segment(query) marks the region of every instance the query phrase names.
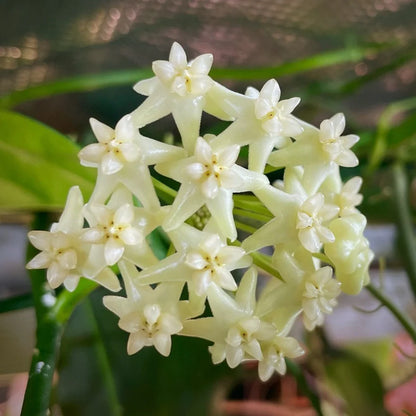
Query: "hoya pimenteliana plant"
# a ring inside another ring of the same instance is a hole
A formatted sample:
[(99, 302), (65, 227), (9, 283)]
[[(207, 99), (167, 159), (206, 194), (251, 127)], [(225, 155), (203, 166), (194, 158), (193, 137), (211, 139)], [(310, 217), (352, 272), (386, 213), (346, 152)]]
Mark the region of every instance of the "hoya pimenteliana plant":
[[(87, 146), (78, 153), (82, 165), (97, 169), (96, 187), (85, 205), (78, 187), (71, 188), (62, 217), (49, 231), (30, 231), (29, 240), (41, 252), (28, 263), (27, 268), (47, 269), (47, 279), (53, 289), (62, 284), (70, 291), (75, 290), (80, 277), (91, 279), (115, 293), (122, 288), (111, 267), (117, 264), (125, 291), (123, 296), (108, 295), (103, 298), (104, 305), (119, 317), (119, 328), (129, 333), (127, 352), (132, 355), (147, 346), (154, 346), (162, 355), (169, 356), (172, 335), (200, 337), (212, 342), (209, 348), (214, 363), (225, 361), (233, 368), (246, 360), (258, 360), (259, 377), (265, 381), (276, 371), (281, 374), (286, 372), (285, 357), (294, 358), (304, 354), (299, 342), (289, 334), (298, 316), (308, 331), (322, 324), (336, 306), (339, 293), (357, 294), (369, 280), (368, 267), (373, 255), (363, 234), (367, 219), (359, 212), (361, 178), (356, 177), (343, 184), (338, 167), (356, 167), (358, 161), (351, 148), (359, 139), (354, 135), (344, 135), (345, 117), (339, 113), (315, 127), (292, 115), (300, 98), (281, 99), (280, 85), (274, 79), (267, 81), (260, 91), (250, 87), (244, 95), (231, 91), (209, 77), (213, 56), (204, 54), (189, 62), (182, 47), (174, 42), (168, 61), (153, 62), (154, 77), (137, 83), (133, 89), (147, 97), (137, 109), (121, 118), (114, 129), (95, 119), (89, 121), (98, 142)], [(139, 129), (168, 115), (172, 115), (181, 136), (181, 146), (172, 146), (142, 135)], [(155, 229), (163, 230), (171, 241), (167, 257), (159, 261), (146, 238)], [(216, 136), (199, 132), (202, 112), (231, 123)], [(167, 193), (175, 196), (169, 205), (164, 198), (167, 188), (155, 188), (150, 172), (150, 165), (160, 174), (177, 182), (177, 191), (170, 189)], [(266, 163), (282, 171), (282, 179), (272, 184), (264, 173)], [(257, 289), (258, 266), (273, 272), (268, 283)], [(248, 166), (240, 165), (239, 156), (242, 146), (248, 147)], [(255, 252), (269, 245), (273, 251), (268, 260)], [(251, 218), (262, 221), (263, 225), (249, 234)], [(246, 270), (241, 280), (236, 279), (235, 270)], [(246, 231), (243, 240), (239, 242), (239, 229)], [(204, 313), (209, 304), (210, 316)]]

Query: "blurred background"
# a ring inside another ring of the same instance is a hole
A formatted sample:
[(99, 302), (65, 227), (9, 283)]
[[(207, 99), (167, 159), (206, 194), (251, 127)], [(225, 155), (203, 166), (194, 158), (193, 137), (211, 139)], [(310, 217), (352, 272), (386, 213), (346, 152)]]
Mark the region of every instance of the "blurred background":
[[(296, 112), (297, 116), (316, 125), (337, 112), (345, 112), (348, 132), (360, 133), (361, 141), (354, 149), (361, 161), (360, 167), (346, 174), (363, 176), (365, 201), (362, 207), (370, 222), (367, 235), (376, 254), (372, 275), (377, 285), (381, 274), (385, 291), (401, 310), (415, 318), (415, 305), (397, 244), (396, 219), (390, 166), (399, 159), (411, 183), (409, 209), (414, 219), (416, 200), (415, 163), (416, 157), (416, 1), (409, 0), (77, 0), (60, 2), (48, 0), (14, 2), (5, 0), (0, 5), (0, 109), (16, 111), (49, 125), (82, 145), (93, 141), (87, 119), (94, 117), (110, 125), (137, 107), (143, 99), (131, 89), (140, 78), (151, 76), (151, 61), (167, 58), (172, 43), (177, 40), (185, 49), (189, 59), (206, 52), (214, 54), (213, 78), (242, 94), (249, 85), (259, 88), (270, 78), (276, 78), (282, 89), (282, 98), (301, 97), (302, 101)], [(55, 391), (56, 414), (72, 415), (117, 414), (110, 402), (116, 395), (126, 414), (135, 414), (137, 408), (147, 415), (202, 414), (315, 415), (292, 376), (273, 379), (267, 386), (255, 381), (255, 369), (248, 366), (233, 372), (221, 366), (212, 366), (204, 341), (176, 340), (171, 358), (164, 359), (147, 350), (134, 357), (124, 356), (126, 337), (118, 330), (116, 318), (101, 307), (99, 294), (95, 293), (89, 301), (78, 308), (65, 333)], [(342, 297), (339, 309), (328, 320), (324, 333), (310, 336), (309, 344), (328, 339), (332, 349), (348, 348), (374, 372), (387, 392), (412, 380), (416, 366), (414, 346), (392, 314), (365, 291), (360, 297)], [(0, 401), (6, 401), (15, 385), (19, 386), (16, 375), (27, 371), (33, 346), (35, 319), (30, 304), (30, 284), (25, 269), (26, 234), (31, 217), (31, 206), (9, 206), (4, 195), (0, 199), (0, 299), (21, 299), (21, 309), (3, 307), (0, 322)], [(308, 377), (330, 399), (335, 381), (318, 377), (320, 358), (307, 357), (303, 365)], [(327, 399), (326, 414), (379, 415), (383, 413), (350, 413), (342, 395), (334, 401)], [(160, 139), (168, 132), (177, 133), (171, 122), (146, 127), (145, 135)], [(386, 405), (394, 415), (402, 415), (403, 406), (389, 402), (410, 400), (408, 394), (398, 392)], [(242, 410), (238, 403), (242, 400), (259, 405), (252, 410)], [(203, 129), (216, 128), (213, 120), (206, 118)], [(329, 352), (321, 346), (321, 355)]]

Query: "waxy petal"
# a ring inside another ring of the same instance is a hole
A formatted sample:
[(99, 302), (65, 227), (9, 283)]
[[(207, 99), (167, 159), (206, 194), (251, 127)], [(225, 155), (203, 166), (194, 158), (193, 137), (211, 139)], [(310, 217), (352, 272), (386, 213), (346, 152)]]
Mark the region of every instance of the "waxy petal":
[(101, 168), (102, 172), (106, 175), (111, 175), (116, 173), (122, 169), (124, 165), (123, 164), (117, 156), (112, 152), (109, 152), (104, 154), (103, 159), (102, 157)]
[(183, 48), (178, 42), (174, 42), (172, 45), (169, 56), (169, 62), (177, 69), (184, 69), (187, 65), (187, 59), (186, 54)]
[(171, 62), (160, 60), (156, 61), (154, 61), (152, 65), (152, 69), (156, 76), (164, 83), (168, 83), (172, 80), (176, 73), (176, 71), (174, 67)]
[(90, 118), (90, 124), (95, 136), (96, 136), (97, 140), (101, 143), (107, 144), (114, 136), (114, 130), (110, 127), (99, 121), (93, 118)]
[(189, 63), (189, 71), (194, 75), (208, 75), (209, 72), (211, 68), (213, 61), (213, 55), (211, 54), (204, 54), (199, 56), (193, 60)]
[(36, 255), (32, 260), (27, 263), (26, 268), (29, 269), (41, 269), (48, 268), (51, 263), (53, 259), (49, 253), (45, 252), (41, 252)]
[(124, 252), (125, 248), (122, 242), (118, 239), (111, 238), (105, 243), (104, 250), (104, 254), (105, 260), (107, 265), (113, 265), (118, 262), (121, 258)]
[(88, 145), (79, 151), (78, 155), (81, 165), (89, 167), (97, 167), (101, 161), (106, 151), (106, 146), (101, 143), (95, 143)]

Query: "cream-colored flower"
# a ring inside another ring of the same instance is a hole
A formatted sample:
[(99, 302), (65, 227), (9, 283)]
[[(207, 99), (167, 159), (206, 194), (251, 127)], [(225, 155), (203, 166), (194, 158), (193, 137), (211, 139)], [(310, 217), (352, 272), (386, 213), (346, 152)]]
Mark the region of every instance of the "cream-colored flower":
[(228, 246), (220, 239), (219, 235), (213, 234), (200, 243), (197, 248), (189, 250), (185, 258), (185, 263), (193, 270), (192, 275), (193, 285), (198, 296), (206, 295), (209, 286), (213, 283), (224, 289), (234, 291), (237, 289), (237, 285), (230, 271), (246, 254), (244, 250), (238, 247)]
[(358, 160), (354, 153), (350, 149), (353, 145), (359, 141), (359, 137), (355, 135), (351, 135), (341, 136), (345, 128), (345, 118), (342, 113), (338, 113), (329, 119), (322, 122), (320, 126), (319, 139), (322, 149), (330, 160), (336, 162), (338, 165), (346, 167), (352, 167), (358, 165)]
[(345, 126), (345, 116), (340, 113), (327, 120), (324, 120), (321, 124), (320, 129), (305, 123), (301, 124), (304, 130), (301, 134), (297, 136), (295, 141), (287, 146), (273, 152), (267, 162), (273, 166), (282, 167), (287, 167), (302, 166), (304, 170), (303, 186), (310, 195), (316, 193), (324, 181), (331, 175), (338, 175), (338, 166), (350, 167), (358, 165), (358, 160), (354, 154), (350, 149), (360, 138), (354, 135), (341, 136)]
[(256, 302), (255, 295), (257, 280), (257, 273), (252, 267), (244, 275), (234, 298), (215, 285), (210, 286), (208, 290), (208, 300), (213, 315), (212, 317), (189, 320), (184, 323), (183, 335), (200, 337), (215, 342), (209, 349), (214, 365), (225, 360), (230, 367), (234, 368), (243, 361), (252, 359), (263, 360), (262, 345), (263, 341), (272, 339), (276, 334), (276, 328), (270, 323), (262, 320), (256, 313)]
[(52, 289), (56, 288), (66, 281), (67, 282), (75, 280), (79, 280), (80, 274), (78, 268), (78, 260), (79, 256), (78, 252), (81, 245), (76, 236), (66, 234), (60, 231), (53, 232), (41, 231), (31, 231), (28, 235), (29, 239), (33, 246), (41, 250), (26, 266), (29, 269), (47, 269), (47, 279)]
[(123, 255), (126, 246), (135, 246), (144, 243), (144, 237), (141, 231), (133, 225), (135, 215), (132, 205), (125, 204), (114, 210), (102, 205), (91, 205), (89, 208), (90, 212), (95, 216), (96, 222), (95, 226), (85, 230), (82, 237), (83, 240), (93, 244), (104, 244), (104, 257), (107, 265), (113, 265), (118, 262)]
[(136, 286), (132, 278), (138, 272), (132, 264), (121, 261), (120, 268), (126, 287), (127, 297), (109, 296), (103, 298), (104, 305), (119, 317), (119, 327), (129, 333), (127, 351), (129, 355), (136, 353), (146, 346), (154, 346), (159, 353), (165, 356), (170, 355), (171, 345), (171, 336), (178, 333), (183, 327), (180, 313), (179, 300), (182, 289), (181, 285), (169, 283), (160, 284), (154, 290), (149, 286)]
[(141, 284), (151, 284), (159, 282), (187, 282), (189, 291), (205, 298), (209, 287), (213, 285), (229, 290), (236, 290), (237, 286), (231, 272), (236, 269), (247, 267), (251, 264), (251, 259), (242, 248), (227, 245), (218, 235), (198, 230), (184, 223), (178, 230), (168, 233), (178, 252), (162, 260), (157, 264), (142, 271), (138, 277)]
[(335, 238), (333, 234), (323, 223), (332, 219), (337, 215), (339, 208), (332, 205), (326, 205), (324, 196), (320, 193), (318, 193), (310, 197), (300, 205), (297, 215), (296, 229), (298, 230), (298, 236), (301, 243), (306, 249), (312, 252), (318, 252), (321, 248), (323, 243), (333, 242)]
[(83, 203), (82, 195), (78, 187), (73, 187), (69, 192), (65, 208), (58, 223), (53, 224), (50, 231), (31, 231), (28, 235), (30, 242), (41, 251), (27, 265), (27, 269), (47, 269), (47, 279), (50, 286), (54, 289), (62, 284), (70, 291), (75, 290), (81, 276), (91, 279), (113, 291), (120, 291), (120, 286), (117, 278), (111, 270), (105, 267), (106, 265), (91, 245), (86, 243), (80, 238), (84, 221), (82, 213)]
[(241, 186), (242, 179), (234, 167), (239, 154), (239, 147), (235, 145), (221, 149), (215, 152), (203, 138), (199, 137), (196, 143), (194, 156), (195, 161), (186, 166), (186, 172), (191, 180), (198, 185), (201, 192), (206, 198), (211, 199), (215, 198), (218, 194), (219, 189), (222, 187), (226, 189)]
[(296, 107), (300, 103), (300, 98), (296, 97), (284, 100), (280, 100), (281, 91), (279, 85), (275, 79), (270, 79), (262, 88), (254, 104), (256, 117), (261, 123), (262, 128), (269, 134), (272, 135), (286, 137), (295, 137), (302, 133), (303, 129), (299, 122), (291, 114)]
[(132, 122), (131, 116), (126, 114), (117, 124), (114, 130), (110, 127), (94, 119), (90, 119), (91, 126), (99, 143), (90, 144), (79, 152), (80, 163), (85, 166), (98, 168), (96, 185), (90, 199), (90, 203), (104, 204), (113, 191), (121, 184), (125, 186), (137, 197), (144, 207), (151, 209), (159, 208), (160, 204), (153, 186), (148, 166), (182, 157), (187, 154), (184, 150), (178, 147), (170, 145), (142, 136)]
[(117, 124), (115, 130), (93, 118), (90, 119), (91, 127), (99, 143), (89, 144), (79, 152), (79, 157), (82, 165), (90, 167), (99, 167), (104, 174), (111, 175), (120, 171), (126, 163), (130, 163), (138, 160), (141, 153), (138, 138), (139, 134), (137, 129), (135, 129), (130, 121), (130, 116), (126, 115)]
[(337, 279), (342, 283), (341, 287), (342, 291), (348, 294), (356, 294), (360, 292), (363, 286), (369, 283), (369, 279), (368, 268), (374, 256), (374, 254), (369, 247), (368, 240), (362, 235), (366, 224), (366, 217), (358, 213), (339, 218), (332, 221), (329, 226), (335, 237), (334, 242), (324, 244), (324, 252), (335, 265), (335, 272)]
[(213, 83), (211, 79), (208, 75), (212, 65), (213, 58), (212, 54), (207, 54), (201, 55), (188, 63), (185, 52), (181, 45), (174, 41), (169, 56), (169, 61), (165, 61), (161, 60), (153, 62), (152, 68), (158, 79), (168, 88), (170, 92), (178, 94), (180, 96), (184, 96), (188, 94), (197, 95), (202, 95), (207, 92)]
[(206, 95), (214, 84), (208, 74), (211, 67), (213, 58), (211, 54), (203, 54), (188, 63), (186, 55), (183, 49), (178, 43), (174, 42), (171, 49), (168, 61), (155, 61), (152, 67), (156, 77), (138, 82), (134, 87), (137, 92), (149, 97), (131, 115), (136, 127), (142, 127), (171, 113), (181, 134), (183, 145), (187, 151), (192, 152), (199, 132), (199, 128), (202, 112), (206, 102)]
[(213, 137), (199, 138), (196, 143), (194, 156), (178, 160), (156, 165), (155, 169), (160, 173), (181, 183), (181, 186), (163, 225), (165, 231), (171, 231), (178, 227), (188, 218), (204, 205), (206, 205), (218, 227), (226, 237), (233, 241), (238, 237), (232, 212), (233, 208), (232, 194), (238, 192), (244, 192), (261, 188), (269, 183), (267, 177), (259, 173), (253, 172), (236, 164), (239, 149), (238, 146), (222, 147), (217, 148), (209, 144)]
[[(188, 63), (185, 51), (179, 43), (174, 42), (171, 48), (168, 61), (162, 60), (154, 61), (152, 67), (158, 81), (170, 92), (183, 97), (187, 95), (199, 96), (205, 94), (213, 84), (212, 80), (208, 75), (212, 65), (213, 59), (212, 54), (203, 54)], [(135, 90), (141, 94), (148, 95), (157, 87), (157, 83), (155, 79), (149, 80), (141, 81), (134, 86)]]
[(333, 309), (337, 303), (336, 297), (341, 293), (340, 289), (341, 283), (332, 278), (332, 269), (329, 267), (323, 267), (306, 277), (304, 287), (302, 304), (303, 312), (303, 321), (307, 330), (312, 330), (317, 326), (323, 325), (324, 319), (324, 315), (332, 313)]
[(335, 204), (339, 206), (340, 209), (339, 214), (341, 217), (345, 216), (360, 213), (355, 207), (360, 204), (361, 204), (363, 197), (362, 195), (358, 193), (361, 187), (362, 183), (362, 177), (354, 177), (349, 180), (343, 185), (340, 193), (335, 195)]
[(296, 97), (280, 101), (280, 88), (276, 80), (270, 79), (263, 87), (260, 92), (253, 88), (248, 88), (245, 97), (235, 102), (234, 111), (236, 120), (214, 140), (212, 144), (220, 144), (224, 146), (236, 145), (240, 146), (249, 145), (249, 169), (254, 171), (263, 173), (266, 162), (270, 154), (275, 147), (283, 147), (292, 142), (290, 138), (299, 135), (303, 130), (302, 123), (291, 114), (294, 109), (299, 103), (300, 99)]
[(132, 196), (126, 188), (119, 187), (112, 195), (107, 205), (90, 203), (84, 209), (84, 214), (90, 226), (82, 231), (81, 240), (96, 245), (98, 250), (102, 251), (104, 259), (106, 265), (115, 265), (123, 256), (140, 267), (145, 267), (158, 262), (149, 246), (145, 238), (153, 229), (160, 225), (165, 215), (166, 210), (160, 208), (151, 212), (143, 208), (133, 206)]
[(267, 381), (272, 376), (275, 371), (282, 375), (286, 374), (286, 363), (285, 358), (296, 358), (304, 354), (304, 351), (301, 347), (296, 339), (292, 337), (276, 336), (267, 346), (267, 344), (263, 347), (264, 353), (263, 352), (264, 358), (259, 363), (258, 370), (259, 376), (262, 381)]

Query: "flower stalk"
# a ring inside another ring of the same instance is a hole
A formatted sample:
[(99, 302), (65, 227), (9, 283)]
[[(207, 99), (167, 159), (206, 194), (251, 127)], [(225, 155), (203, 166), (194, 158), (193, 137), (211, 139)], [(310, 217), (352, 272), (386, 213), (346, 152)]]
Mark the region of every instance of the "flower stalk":
[(402, 239), (403, 245), (403, 249), (402, 253), (410, 286), (414, 297), (416, 300), (416, 240), (414, 230), (414, 226), (411, 215), (408, 194), (408, 182), (405, 170), (402, 164), (397, 161), (393, 166), (392, 170), (394, 185), (394, 196), (393, 200), (395, 205), (396, 211), (397, 226), (400, 238)]

